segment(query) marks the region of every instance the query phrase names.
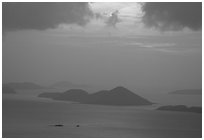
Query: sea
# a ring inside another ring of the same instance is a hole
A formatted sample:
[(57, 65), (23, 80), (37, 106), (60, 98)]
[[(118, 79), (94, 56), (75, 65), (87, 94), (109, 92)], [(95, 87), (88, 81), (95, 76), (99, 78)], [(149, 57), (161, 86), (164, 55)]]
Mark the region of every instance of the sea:
[[(151, 101), (155, 102), (155, 104), (148, 106), (113, 106), (97, 105), (81, 104), (73, 102), (57, 101), (45, 98), (36, 97), (41, 93), (49, 90), (19, 90), (17, 94), (2, 94), (2, 137), (5, 138), (202, 138), (202, 114), (196, 113), (179, 112), (171, 111), (160, 111), (155, 109), (162, 105), (177, 104), (181, 104), (189, 106), (202, 106), (202, 100), (200, 95), (176, 95), (162, 94), (160, 93), (156, 96), (144, 94), (143, 96)], [(49, 91), (55, 91), (57, 90), (50, 89)], [(61, 126), (54, 126), (56, 125), (63, 125)]]

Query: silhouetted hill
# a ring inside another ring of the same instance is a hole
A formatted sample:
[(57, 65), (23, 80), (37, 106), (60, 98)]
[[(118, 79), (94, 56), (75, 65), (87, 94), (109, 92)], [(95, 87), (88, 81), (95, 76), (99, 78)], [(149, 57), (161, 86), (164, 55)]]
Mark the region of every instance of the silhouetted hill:
[(36, 89), (43, 89), (45, 88), (41, 86), (34, 83), (28, 82), (21, 82), (23, 83), (19, 82), (20, 83), (16, 82), (11, 82), (13, 83), (9, 83), (5, 84), (5, 85), (14, 89), (21, 89), (19, 90), (27, 89), (31, 89), (29, 90)]
[(176, 106), (170, 105), (166, 105), (168, 106), (162, 106), (156, 109), (158, 110), (173, 111), (189, 112), (200, 113), (202, 113), (202, 107), (188, 107), (184, 105), (174, 105)]
[(16, 93), (15, 90), (8, 86), (4, 85), (2, 85), (2, 93)]
[(85, 91), (80, 89), (71, 89), (62, 93), (47, 93), (49, 92), (43, 93), (38, 95), (38, 97), (50, 98), (54, 100), (57, 100), (70, 101), (82, 102), (82, 100), (86, 100), (84, 99), (88, 98), (88, 92)]
[(65, 92), (60, 94), (60, 96), (57, 96), (51, 99), (60, 100), (66, 100), (71, 101), (82, 102), (82, 101), (87, 99), (88, 97), (88, 92), (85, 91), (80, 89), (73, 89), (69, 90)]
[(152, 104), (151, 102), (139, 96), (134, 93), (123, 87), (117, 87), (113, 89), (108, 91), (101, 91), (94, 94), (91, 94), (89, 98), (86, 102), (86, 103), (93, 104), (112, 105), (148, 105)]
[(170, 94), (174, 94), (187, 95), (202, 95), (202, 89), (185, 89), (183, 90), (178, 90), (171, 92), (168, 93)]
[(44, 93), (40, 93), (42, 94), (38, 95), (38, 97), (47, 98), (54, 98), (58, 96), (60, 96), (58, 95), (62, 93), (52, 93), (46, 92)]
[(90, 87), (87, 85), (75, 84), (68, 81), (61, 81), (56, 83), (52, 85), (51, 86), (51, 87), (56, 88), (77, 88)]
[(149, 101), (139, 96), (134, 93), (123, 87), (117, 87), (111, 90), (103, 90), (92, 94), (88, 94), (86, 91), (78, 89), (75, 89), (69, 90), (63, 93), (57, 93), (59, 94), (54, 93), (50, 93), (50, 95), (47, 93), (43, 93), (38, 96), (41, 97), (51, 98), (55, 100), (60, 100), (75, 101), (80, 103), (89, 104), (111, 105), (149, 105), (153, 104)]

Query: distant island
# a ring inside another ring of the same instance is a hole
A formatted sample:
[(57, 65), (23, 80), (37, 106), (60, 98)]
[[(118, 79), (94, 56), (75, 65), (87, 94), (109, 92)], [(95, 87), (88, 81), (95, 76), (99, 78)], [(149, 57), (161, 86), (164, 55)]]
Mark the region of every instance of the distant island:
[(45, 88), (37, 84), (29, 82), (13, 82), (4, 84), (6, 86), (16, 90), (25, 90), (23, 89), (28, 90), (39, 89), (43, 89)]
[(201, 113), (202, 113), (202, 107), (198, 107), (192, 106), (194, 107), (188, 107), (184, 105), (173, 105), (175, 106), (171, 105), (166, 105), (168, 106), (162, 106), (158, 108), (157, 109), (157, 110), (172, 111), (188, 112)]
[(8, 86), (4, 85), (2, 85), (2, 93), (4, 93), (15, 94), (16, 92), (14, 89)]
[(55, 83), (49, 87), (56, 88), (86, 88), (91, 86), (88, 85), (80, 84), (76, 84), (68, 81), (62, 81)]
[(39, 97), (48, 98), (55, 100), (72, 101), (80, 103), (89, 104), (108, 105), (119, 105), (123, 106), (132, 105), (150, 105), (154, 104), (152, 103), (146, 99), (137, 95), (129, 90), (123, 87), (117, 87), (111, 90), (104, 90), (91, 94), (83, 90), (79, 89), (72, 89), (62, 93), (43, 93), (39, 95)]
[(169, 94), (173, 94), (186, 95), (202, 95), (202, 89), (185, 89), (183, 90), (178, 90), (171, 92), (169, 92)]

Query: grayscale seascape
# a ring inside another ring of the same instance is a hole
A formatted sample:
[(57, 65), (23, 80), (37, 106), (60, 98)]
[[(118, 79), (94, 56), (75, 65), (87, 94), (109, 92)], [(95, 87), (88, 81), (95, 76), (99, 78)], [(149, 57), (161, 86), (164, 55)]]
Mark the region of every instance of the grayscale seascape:
[(113, 3), (85, 2), (73, 2), (57, 3), (37, 2), (25, 3), (13, 2), (2, 2), (2, 9), (2, 125), (2, 138), (9, 138), (202, 138), (202, 2), (166, 2), (158, 2), (128, 3), (118, 2)]

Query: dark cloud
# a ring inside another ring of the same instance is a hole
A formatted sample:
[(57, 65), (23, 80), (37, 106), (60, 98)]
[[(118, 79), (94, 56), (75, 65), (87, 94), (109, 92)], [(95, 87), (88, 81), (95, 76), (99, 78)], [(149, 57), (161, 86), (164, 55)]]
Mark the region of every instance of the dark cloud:
[(154, 27), (161, 30), (165, 31), (166, 30), (180, 30), (184, 28), (185, 27), (187, 27), (193, 30), (200, 30), (202, 27), (202, 3), (200, 2), (146, 2), (142, 7), (142, 9), (144, 13), (142, 20), (147, 27)]
[(118, 22), (120, 22), (120, 19), (118, 17), (119, 11), (117, 10), (115, 11), (112, 13), (111, 14), (111, 15), (107, 20), (105, 23), (108, 25), (106, 26), (115, 27)]
[(33, 29), (42, 30), (50, 28), (54, 28), (61, 24), (65, 23), (66, 24), (77, 24), (82, 26), (86, 24), (93, 15), (92, 11), (90, 10), (89, 5), (88, 3), (80, 2), (59, 2), (57, 3), (47, 2), (3, 2), (2, 7), (2, 22), (3, 30), (14, 30), (29, 29)]

